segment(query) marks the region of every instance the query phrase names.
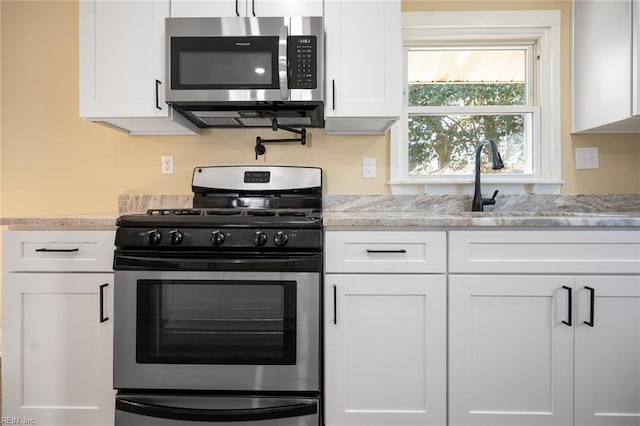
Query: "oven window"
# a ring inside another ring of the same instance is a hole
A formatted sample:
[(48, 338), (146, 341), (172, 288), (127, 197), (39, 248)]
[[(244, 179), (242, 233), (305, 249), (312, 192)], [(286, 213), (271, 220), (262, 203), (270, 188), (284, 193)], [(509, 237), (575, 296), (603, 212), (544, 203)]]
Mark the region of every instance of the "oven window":
[(136, 359), (138, 363), (200, 364), (292, 365), (296, 363), (296, 281), (233, 281), (189, 280), (137, 280)]

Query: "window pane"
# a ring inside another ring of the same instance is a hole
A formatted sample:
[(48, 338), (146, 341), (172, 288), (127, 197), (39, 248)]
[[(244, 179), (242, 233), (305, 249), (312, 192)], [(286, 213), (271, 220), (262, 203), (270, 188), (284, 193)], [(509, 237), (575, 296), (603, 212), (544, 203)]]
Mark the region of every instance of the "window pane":
[(464, 106), (487, 105), (526, 105), (525, 87), (526, 49), (516, 49), (422, 50), (408, 50), (408, 60), (409, 106)]
[(524, 83), (471, 83), (467, 84), (451, 83), (442, 84), (435, 83), (431, 84), (409, 84), (409, 106), (484, 106), (507, 105), (525, 105), (526, 103)]
[[(477, 144), (484, 139), (494, 140), (502, 157), (505, 167), (499, 172), (519, 174), (532, 172), (531, 133), (532, 114), (505, 114), (501, 115), (409, 115), (408, 119), (409, 141), (408, 145), (409, 171), (410, 175), (472, 175), (474, 171), (475, 152)], [(484, 148), (481, 168), (483, 172), (491, 172), (491, 166), (487, 148)]]

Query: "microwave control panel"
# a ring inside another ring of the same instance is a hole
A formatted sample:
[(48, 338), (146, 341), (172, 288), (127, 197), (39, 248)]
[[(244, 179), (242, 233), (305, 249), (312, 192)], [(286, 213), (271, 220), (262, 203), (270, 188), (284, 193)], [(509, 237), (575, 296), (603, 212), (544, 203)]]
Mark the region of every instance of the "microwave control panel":
[(317, 36), (288, 36), (289, 89), (317, 89)]

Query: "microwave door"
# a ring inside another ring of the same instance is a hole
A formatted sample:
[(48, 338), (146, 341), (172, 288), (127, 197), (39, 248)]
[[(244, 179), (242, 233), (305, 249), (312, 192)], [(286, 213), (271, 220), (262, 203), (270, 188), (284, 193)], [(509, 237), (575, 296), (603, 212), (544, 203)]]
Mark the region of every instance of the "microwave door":
[(281, 27), (279, 35), (278, 56), (278, 66), (280, 90), (280, 95), (283, 100), (288, 100), (289, 98), (288, 80), (287, 65), (287, 56), (288, 48), (287, 44), (288, 36), (288, 26), (284, 25), (286, 26)]

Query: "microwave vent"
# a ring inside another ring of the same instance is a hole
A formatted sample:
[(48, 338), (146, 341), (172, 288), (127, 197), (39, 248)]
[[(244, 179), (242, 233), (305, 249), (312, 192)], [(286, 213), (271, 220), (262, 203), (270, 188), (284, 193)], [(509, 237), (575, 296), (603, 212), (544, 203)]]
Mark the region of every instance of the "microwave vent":
[(219, 127), (241, 127), (241, 126), (236, 119), (229, 117), (199, 117), (199, 120), (204, 124), (208, 126)]
[[(238, 121), (242, 123), (243, 126), (250, 127), (270, 127), (272, 122), (272, 117), (247, 117), (245, 118), (239, 118)], [(285, 126), (309, 126), (311, 123), (311, 119), (308, 117), (277, 117), (278, 123)]]

